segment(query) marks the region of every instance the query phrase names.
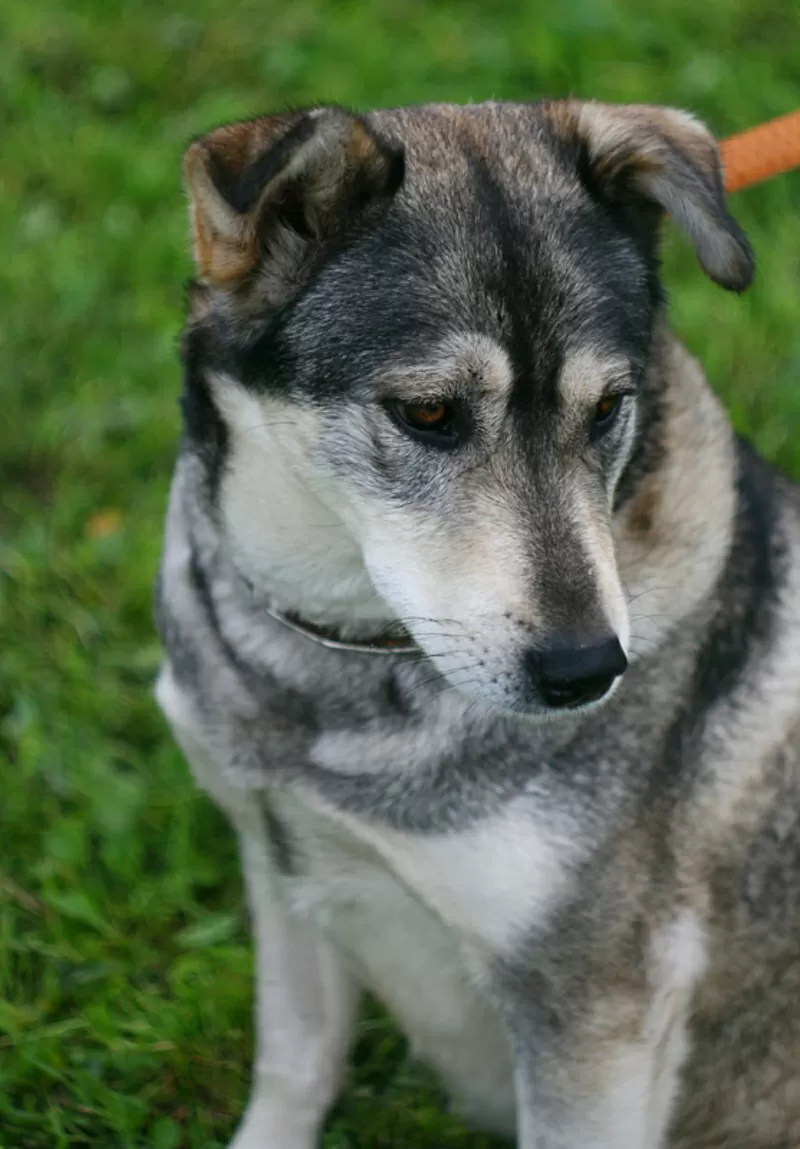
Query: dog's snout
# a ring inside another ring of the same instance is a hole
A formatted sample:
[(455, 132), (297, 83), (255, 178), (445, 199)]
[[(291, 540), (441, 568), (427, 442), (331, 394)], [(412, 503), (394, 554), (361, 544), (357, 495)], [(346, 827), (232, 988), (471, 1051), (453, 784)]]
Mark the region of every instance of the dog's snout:
[(527, 669), (539, 693), (547, 705), (554, 708), (572, 708), (600, 699), (608, 692), (614, 682), (627, 668), (627, 659), (617, 637), (610, 637), (594, 645), (562, 644), (527, 653), (525, 660)]

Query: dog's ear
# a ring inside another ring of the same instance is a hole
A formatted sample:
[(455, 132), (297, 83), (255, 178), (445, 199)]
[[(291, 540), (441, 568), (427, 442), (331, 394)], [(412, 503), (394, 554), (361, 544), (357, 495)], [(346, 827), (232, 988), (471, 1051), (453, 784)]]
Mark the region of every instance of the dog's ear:
[(693, 243), (701, 266), (710, 277), (726, 289), (742, 292), (754, 278), (754, 257), (746, 237), (726, 208), (722, 166), (717, 142), (705, 126), (686, 113), (675, 109), (644, 105), (610, 105), (599, 103), (566, 101), (557, 112), (558, 105), (550, 105), (562, 132), (565, 126), (581, 147), (586, 180), (607, 199), (625, 204), (635, 211), (637, 206), (667, 212)]
[(262, 271), (268, 295), (277, 303), (289, 300), (303, 284), (307, 268), (324, 244), (335, 238), (366, 204), (379, 197), (391, 197), (403, 181), (404, 163), (403, 151), (377, 139), (361, 119), (337, 108), (321, 108), (265, 117), (222, 127), (191, 143), (184, 158), (184, 174), (190, 198), (195, 260), (199, 280), (221, 287), (235, 287), (257, 269)]

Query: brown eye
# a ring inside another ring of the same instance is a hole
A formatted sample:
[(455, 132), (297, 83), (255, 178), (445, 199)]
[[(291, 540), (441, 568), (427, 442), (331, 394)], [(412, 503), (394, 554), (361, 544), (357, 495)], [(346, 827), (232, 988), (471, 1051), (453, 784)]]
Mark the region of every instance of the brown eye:
[(425, 430), (435, 429), (449, 418), (449, 410), (447, 404), (441, 402), (434, 402), (398, 404), (398, 412), (406, 423), (412, 426)]
[(389, 410), (395, 420), (403, 429), (423, 441), (439, 446), (452, 446), (459, 438), (456, 426), (456, 412), (451, 404), (441, 400), (406, 402), (397, 400), (389, 404)]
[(622, 405), (623, 395), (618, 393), (605, 395), (597, 404), (594, 413), (593, 430), (595, 434), (602, 433), (611, 426)]

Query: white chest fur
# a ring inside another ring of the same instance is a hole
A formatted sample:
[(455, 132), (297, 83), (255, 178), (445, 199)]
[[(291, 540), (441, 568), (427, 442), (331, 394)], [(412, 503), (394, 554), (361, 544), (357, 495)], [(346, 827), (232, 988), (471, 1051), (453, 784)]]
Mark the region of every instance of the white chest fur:
[(465, 944), (502, 956), (531, 932), (544, 925), (550, 913), (567, 892), (579, 850), (579, 837), (565, 821), (543, 813), (534, 797), (521, 797), (466, 830), (419, 834), (398, 831), (331, 808), (314, 795), (282, 799), (282, 813), (296, 829), (304, 852), (308, 851), (312, 861), (314, 900), (319, 903), (349, 901), (362, 895), (364, 883), (399, 884)]
[[(512, 862), (529, 865), (536, 856), (522, 849), (522, 813), (456, 836), (425, 837), (366, 830), (363, 823), (294, 796), (278, 795), (275, 808), (302, 849), (303, 875), (286, 879), (286, 891), (296, 912), (319, 922), (360, 983), (375, 993), (387, 1006), (409, 1039), (415, 1055), (436, 1069), (456, 1108), (477, 1125), (506, 1134), (514, 1133), (515, 1105), (511, 1059), (504, 1028), (474, 983), (476, 950), (510, 940), (544, 903), (541, 884), (537, 898), (526, 894), (524, 882), (501, 868)], [(497, 842), (488, 841), (499, 830)]]

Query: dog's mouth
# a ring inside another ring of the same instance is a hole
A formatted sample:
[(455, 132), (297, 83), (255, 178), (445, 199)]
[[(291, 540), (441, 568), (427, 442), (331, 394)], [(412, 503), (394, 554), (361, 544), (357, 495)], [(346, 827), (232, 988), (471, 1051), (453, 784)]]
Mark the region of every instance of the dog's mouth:
[(595, 678), (582, 683), (576, 687), (560, 688), (551, 688), (544, 692), (544, 697), (547, 704), (551, 709), (578, 709), (604, 698), (610, 691), (618, 676), (612, 675)]
[[(590, 646), (571, 647), (563, 645), (528, 653), (523, 657), (524, 687), (519, 696), (502, 701), (490, 698), (491, 690), (484, 699), (489, 704), (500, 702), (500, 709), (529, 714), (581, 710), (600, 702), (610, 694), (627, 668), (627, 658), (617, 638), (611, 637)], [(346, 636), (335, 627), (311, 622), (296, 613), (267, 606), (265, 611), (283, 626), (311, 642), (329, 649), (359, 654), (386, 655), (424, 654), (424, 650), (401, 623), (392, 623), (372, 635), (361, 637)], [(479, 688), (478, 693), (482, 696), (487, 692)]]
[(310, 641), (330, 649), (378, 655), (418, 654), (421, 650), (408, 631), (400, 623), (392, 623), (374, 635), (363, 638), (346, 638), (334, 627), (321, 625), (310, 622), (294, 612), (284, 612), (268, 606), (264, 610), (271, 616), (292, 631), (301, 635)]

